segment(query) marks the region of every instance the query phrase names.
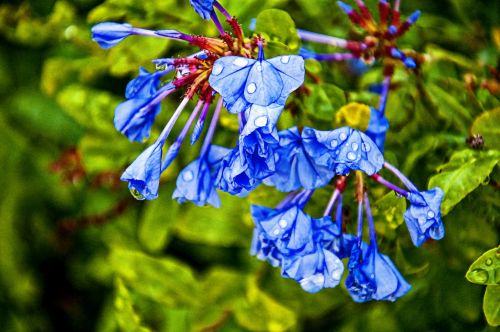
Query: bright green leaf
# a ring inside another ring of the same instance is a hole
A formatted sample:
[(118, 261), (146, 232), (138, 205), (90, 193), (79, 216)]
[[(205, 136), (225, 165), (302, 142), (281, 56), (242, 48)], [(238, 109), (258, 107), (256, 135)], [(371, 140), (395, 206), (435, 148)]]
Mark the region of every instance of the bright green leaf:
[(266, 57), (270, 58), (279, 54), (287, 53), (289, 54), (297, 52), (300, 46), (300, 40), (298, 36), (294, 21), (287, 12), (276, 9), (269, 9), (261, 12), (257, 17), (255, 32), (262, 34), (262, 35), (272, 48), (272, 52), (266, 53)]
[(448, 163), (439, 168), (440, 173), (432, 177), (429, 182), (429, 188), (440, 187), (446, 193), (441, 208), (443, 215), (447, 215), (453, 207), (474, 190), (489, 176), (495, 166), (500, 160), (500, 152), (495, 150), (485, 151), (463, 150), (454, 153)]
[(500, 247), (496, 247), (486, 252), (477, 259), (469, 268), (467, 272), (466, 277), (470, 282), (478, 284), (491, 285), (500, 285)]
[(500, 326), (500, 285), (489, 285), (486, 289), (483, 302), (483, 308), (486, 319), (489, 325), (494, 326)]
[(486, 147), (500, 149), (500, 108), (497, 108), (490, 111), (485, 112), (475, 119), (471, 129), (471, 134), (477, 134), (481, 135), (484, 139)]

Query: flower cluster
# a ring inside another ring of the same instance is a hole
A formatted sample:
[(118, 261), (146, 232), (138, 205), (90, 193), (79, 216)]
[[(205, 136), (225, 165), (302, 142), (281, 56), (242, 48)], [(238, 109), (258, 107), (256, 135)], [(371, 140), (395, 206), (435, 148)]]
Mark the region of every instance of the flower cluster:
[[(388, 257), (379, 252), (365, 179), (366, 176), (406, 198), (410, 205), (404, 216), (413, 243), (418, 247), (429, 239), (439, 240), (445, 235), (440, 213), (443, 191), (437, 188), (422, 192), (397, 169), (385, 161), (383, 151), (389, 123), (384, 114), (394, 69), (398, 61), (411, 70), (418, 65), (414, 59), (397, 48), (396, 42), (415, 22), (421, 13), (417, 12), (404, 21), (400, 21), (399, 0), (392, 9), (387, 1), (379, 1), (380, 23), (376, 22), (362, 0), (356, 0), (360, 12), (339, 1), (339, 5), (353, 23), (366, 31), (367, 35), (363, 41), (350, 41), (301, 30), (297, 31), (302, 40), (329, 44), (346, 49), (347, 53), (319, 54), (303, 49), (299, 55), (284, 54), (270, 59), (264, 57), (266, 42), (258, 35), (247, 39), (238, 23), (217, 0), (189, 0), (196, 12), (204, 19), (211, 19), (221, 35), (216, 38), (190, 35), (174, 30), (146, 30), (123, 23), (102, 23), (92, 27), (93, 38), (104, 48), (112, 47), (131, 35), (150, 36), (184, 41), (199, 48), (199, 52), (183, 58), (165, 58), (152, 60), (160, 68), (152, 73), (141, 68), (138, 76), (128, 84), (125, 95), (127, 99), (115, 109), (115, 127), (132, 141), (142, 141), (149, 137), (162, 100), (177, 90), (184, 89), (184, 97), (159, 136), (124, 172), (121, 179), (127, 181), (132, 194), (139, 199), (153, 199), (157, 197), (161, 173), (172, 163), (191, 129), (190, 141), (193, 145), (202, 134), (205, 121), (209, 116), (212, 102), (216, 104), (198, 157), (179, 173), (173, 195), (179, 202), (190, 201), (199, 206), (207, 205), (220, 206), (217, 190), (244, 197), (262, 183), (290, 194), (274, 209), (262, 206), (252, 206), (251, 212), (255, 225), (251, 249), (252, 254), (280, 269), (284, 277), (294, 279), (309, 293), (338, 285), (345, 270), (341, 259), (348, 258), (346, 286), (354, 301), (385, 300), (393, 301), (408, 292), (411, 288)], [(372, 107), (368, 129), (364, 132), (348, 127), (324, 131), (306, 127), (296, 127), (278, 131), (277, 123), (290, 94), (302, 85), (305, 75), (304, 58), (328, 61), (360, 59), (366, 62), (381, 61), (385, 69), (378, 107)], [(236, 146), (228, 148), (211, 144), (223, 108), (238, 117), (239, 131)], [(343, 216), (346, 184), (356, 174), (357, 232), (348, 235)], [(331, 184), (334, 189), (322, 216), (316, 219), (304, 211), (315, 191)], [(167, 138), (183, 111), (195, 96), (199, 99), (179, 135), (164, 154)], [(407, 189), (400, 188), (378, 174), (384, 168), (396, 176)], [(363, 241), (363, 214), (368, 222), (369, 243)], [(218, 18), (216, 10), (224, 16), (230, 28), (229, 32), (224, 29)], [(173, 71), (175, 76), (169, 80), (164, 78)]]
[[(264, 42), (260, 37), (246, 38), (238, 22), (216, 1), (191, 1), (191, 5), (205, 19), (211, 18), (219, 30), (221, 36), (217, 38), (190, 35), (174, 30), (163, 30), (153, 31), (134, 27), (125, 23), (106, 22), (98, 24), (92, 28), (93, 39), (103, 48), (113, 47), (129, 36), (134, 35), (173, 39), (186, 42), (199, 48), (199, 52), (184, 58), (165, 58), (152, 60), (161, 70), (151, 73), (141, 67), (138, 76), (127, 85), (125, 95), (127, 99), (116, 108), (114, 122), (117, 129), (132, 141), (142, 141), (150, 136), (152, 126), (161, 108), (160, 102), (175, 91), (185, 88), (184, 97), (159, 136), (124, 172), (121, 179), (128, 182), (132, 194), (139, 199), (153, 199), (157, 198), (161, 174), (175, 159), (191, 128), (190, 143), (194, 144), (202, 134), (205, 121), (209, 115), (211, 104), (218, 99), (198, 158), (181, 171), (177, 180), (177, 187), (173, 196), (181, 202), (188, 200), (200, 205), (210, 204), (219, 207), (220, 203), (216, 189), (239, 195), (243, 195), (254, 189), (261, 181), (275, 171), (273, 147), (278, 143), (276, 124), (289, 94), (303, 84), (305, 70), (303, 57), (295, 55), (285, 55), (269, 59), (264, 58)], [(228, 149), (211, 144), (223, 106), (239, 118), (240, 132), (236, 148)], [(189, 102), (198, 95), (198, 101), (178, 136), (164, 155), (163, 151), (169, 134)], [(214, 10), (219, 10), (225, 17), (231, 29), (231, 33), (224, 30)], [(175, 71), (175, 78), (165, 82), (164, 77)]]

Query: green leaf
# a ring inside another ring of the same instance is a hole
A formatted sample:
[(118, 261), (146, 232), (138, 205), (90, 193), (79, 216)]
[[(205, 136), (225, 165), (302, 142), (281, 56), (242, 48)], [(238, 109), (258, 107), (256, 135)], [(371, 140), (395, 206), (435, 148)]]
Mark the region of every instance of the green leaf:
[(274, 9), (263, 10), (257, 17), (255, 32), (262, 35), (268, 43), (268, 45), (271, 49), (266, 53), (266, 57), (269, 58), (281, 54), (286, 53), (288, 54), (297, 52), (300, 47), (300, 39), (298, 36), (294, 21), (293, 20), (288, 13), (282, 10)]
[(500, 160), (500, 152), (495, 150), (485, 151), (463, 150), (453, 154), (449, 162), (438, 169), (441, 173), (432, 177), (429, 182), (429, 187), (440, 187), (446, 193), (441, 208), (442, 214), (445, 215), (449, 213), (453, 207), (479, 186), (488, 177)]
[(403, 215), (406, 209), (406, 200), (400, 197), (396, 196), (394, 192), (389, 192), (381, 198), (374, 203), (373, 209), (373, 213), (377, 220), (381, 220), (385, 221), (390, 228), (395, 229), (401, 225), (404, 221)]
[(158, 199), (145, 202), (146, 205), (139, 225), (138, 234), (139, 239), (143, 246), (152, 252), (157, 252), (164, 248), (168, 241), (171, 235), (171, 231), (175, 224), (179, 207), (178, 203), (171, 199), (168, 194), (172, 192), (172, 186), (166, 186), (161, 191)]
[(432, 83), (427, 86), (427, 90), (433, 100), (434, 103), (438, 108), (439, 113), (444, 120), (449, 121), (459, 130), (462, 132), (466, 132), (467, 128), (466, 123), (470, 122), (471, 116), (469, 110), (463, 106), (455, 96), (451, 94), (446, 90), (436, 84)]
[(186, 265), (170, 258), (156, 258), (146, 255), (141, 252), (121, 248), (116, 246), (111, 248), (111, 252), (109, 257), (109, 261), (117, 276), (124, 280), (126, 287), (142, 295), (166, 306), (192, 306), (197, 304), (199, 300), (198, 295), (198, 285), (190, 268)]
[(497, 108), (483, 113), (475, 119), (471, 129), (471, 134), (477, 134), (481, 135), (484, 139), (486, 147), (493, 148), (500, 148), (500, 108)]
[(116, 278), (115, 285), (116, 291), (116, 295), (114, 303), (115, 312), (115, 316), (121, 331), (128, 332), (150, 332), (151, 330), (141, 325), (141, 319), (135, 310), (133, 306), (133, 302), (130, 294), (124, 283), (120, 278)]
[(223, 193), (219, 193), (223, 209), (223, 213), (218, 209), (211, 206), (207, 206), (202, 208), (194, 208), (186, 209), (185, 213), (181, 214), (176, 225), (176, 229), (180, 237), (187, 241), (206, 244), (216, 246), (242, 246), (247, 245), (251, 232), (250, 226), (245, 225), (244, 218), (249, 208), (247, 203), (239, 198)]
[(483, 301), (483, 308), (486, 319), (489, 325), (494, 326), (500, 326), (500, 285), (490, 285), (487, 286)]
[(473, 283), (487, 285), (500, 285), (500, 246), (488, 251), (479, 257), (469, 268), (466, 274), (467, 280)]
[(326, 83), (318, 86), (306, 86), (310, 88), (311, 94), (304, 101), (304, 111), (311, 118), (324, 121), (331, 129), (335, 116), (335, 112), (345, 104), (346, 100), (344, 91), (335, 85)]
[(296, 325), (296, 317), (293, 311), (279, 303), (274, 299), (264, 292), (257, 286), (255, 278), (251, 277), (247, 283), (247, 290), (246, 297), (240, 299), (235, 309), (234, 314), (238, 324), (251, 331), (285, 331)]

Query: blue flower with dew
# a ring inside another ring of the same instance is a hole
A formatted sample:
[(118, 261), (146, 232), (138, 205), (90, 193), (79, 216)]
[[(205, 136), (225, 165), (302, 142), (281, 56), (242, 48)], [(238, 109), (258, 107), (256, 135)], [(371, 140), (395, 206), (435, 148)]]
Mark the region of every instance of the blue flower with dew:
[(381, 169), (384, 163), (384, 159), (382, 154), (374, 142), (365, 134), (357, 130), (347, 127), (344, 127), (330, 131), (320, 131), (310, 128), (303, 128), (302, 137), (305, 151), (316, 163), (327, 167), (337, 174), (345, 175), (354, 170), (359, 170), (369, 175), (372, 175)]
[(430, 190), (421, 192), (409, 192), (407, 198), (410, 203), (410, 206), (404, 214), (404, 219), (408, 228), (412, 240), (415, 246), (421, 246), (426, 240), (430, 238), (435, 240), (439, 240), (443, 238), (445, 234), (444, 226), (441, 219), (441, 213), (440, 209), (444, 193), (440, 188), (434, 188)]
[(252, 59), (236, 56), (229, 56), (223, 57), (215, 61), (209, 80), (210, 86), (224, 98), (225, 107), (232, 113), (239, 113), (243, 112), (253, 105), (264, 106), (268, 106), (274, 104), (284, 105), (290, 93), (297, 89), (303, 83), (305, 74), (304, 61), (301, 56), (291, 55), (285, 55), (266, 60), (262, 58), (256, 59)]
[(335, 174), (327, 165), (321, 164), (315, 158), (310, 155), (308, 150), (305, 148), (303, 140), (297, 128), (292, 128), (279, 132), (279, 147), (275, 148), (275, 156), (276, 170), (274, 174), (263, 180), (265, 184), (276, 187), (280, 191), (287, 192), (299, 189), (299, 188), (312, 189), (318, 188), (328, 184)]
[(297, 255), (283, 260), (282, 275), (285, 277), (291, 278), (297, 281), (305, 291), (312, 293), (317, 292), (324, 288), (335, 288), (339, 283), (344, 270), (344, 266), (339, 258), (335, 254), (319, 245), (318, 244), (313, 252), (302, 255)]

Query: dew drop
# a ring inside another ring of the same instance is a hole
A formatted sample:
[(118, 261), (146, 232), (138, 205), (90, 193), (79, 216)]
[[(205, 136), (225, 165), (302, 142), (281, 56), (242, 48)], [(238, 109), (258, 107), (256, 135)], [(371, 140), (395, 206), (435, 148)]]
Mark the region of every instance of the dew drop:
[(258, 72), (262, 72), (263, 69), (261, 64), (259, 63), (257, 63), (256, 66), (256, 68)]
[(252, 94), (256, 91), (257, 87), (255, 83), (250, 83), (247, 87), (247, 89), (248, 93)]
[(354, 160), (356, 159), (356, 155), (352, 152), (350, 152), (347, 154), (347, 158), (350, 160)]
[(485, 263), (487, 266), (491, 266), (493, 262), (494, 261), (490, 258), (488, 258)]
[(351, 144), (351, 146), (353, 150), (353, 151), (357, 151), (359, 147), (359, 146), (358, 144), (354, 142), (354, 143)]
[(331, 141), (330, 144), (332, 148), (336, 148), (338, 145), (338, 141), (334, 139), (334, 140)]
[(435, 217), (435, 213), (432, 211), (428, 211), (427, 215), (428, 219), (431, 219)]
[(371, 148), (371, 146), (369, 144), (365, 143), (363, 143), (362, 146), (363, 151), (368, 152), (370, 152)]
[(131, 186), (130, 191), (131, 194), (135, 199), (140, 200), (145, 200), (145, 198), (136, 188), (132, 187)]
[(280, 233), (280, 229), (276, 228), (275, 230), (274, 228), (273, 234), (275, 235), (279, 235)]
[(267, 125), (268, 121), (268, 117), (264, 115), (257, 117), (254, 121), (255, 126), (259, 127), (263, 127)]
[(216, 76), (220, 74), (223, 70), (223, 66), (220, 64), (218, 63), (214, 65), (212, 70), (212, 74)]
[(194, 176), (192, 171), (187, 171), (183, 173), (183, 180), (187, 182), (191, 181), (192, 179), (193, 181)]
[(376, 276), (372, 273), (370, 276), (371, 279), (374, 279), (375, 277)]
[(248, 64), (248, 60), (244, 58), (240, 57), (238, 57), (238, 58), (234, 60), (233, 64), (237, 66), (242, 67), (246, 66)]
[(281, 61), (284, 65), (285, 64), (289, 63), (290, 57), (291, 56), (283, 56), (281, 57)]
[(489, 277), (487, 271), (486, 271), (482, 269), (476, 269), (472, 271), (467, 275), (467, 276), (470, 281), (476, 283), (483, 284), (487, 282)]
[(340, 268), (333, 271), (331, 275), (332, 279), (336, 280), (340, 280), (343, 270)]
[(287, 220), (283, 219), (278, 222), (278, 223), (281, 228), (283, 228), (287, 227), (288, 223)]
[(345, 140), (347, 138), (347, 134), (343, 132), (339, 135), (339, 137), (341, 140)]

